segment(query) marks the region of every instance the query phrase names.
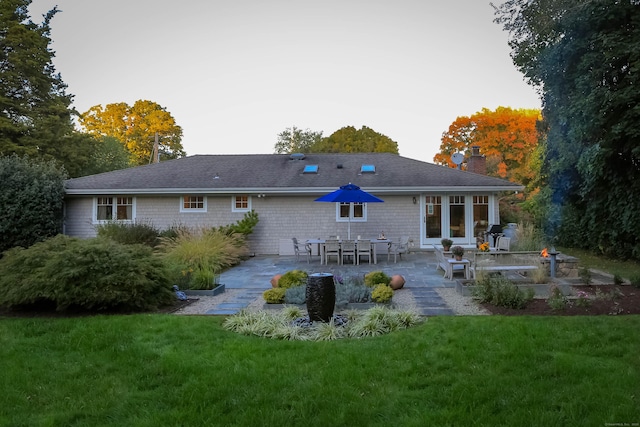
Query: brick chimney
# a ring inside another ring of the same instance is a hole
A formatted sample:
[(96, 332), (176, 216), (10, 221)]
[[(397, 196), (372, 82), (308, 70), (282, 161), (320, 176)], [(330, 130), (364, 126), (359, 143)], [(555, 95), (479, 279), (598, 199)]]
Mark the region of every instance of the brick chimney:
[(479, 146), (472, 146), (471, 149), (472, 150), (471, 155), (467, 161), (467, 171), (475, 173), (480, 174), (486, 175), (486, 160), (485, 156), (481, 155)]

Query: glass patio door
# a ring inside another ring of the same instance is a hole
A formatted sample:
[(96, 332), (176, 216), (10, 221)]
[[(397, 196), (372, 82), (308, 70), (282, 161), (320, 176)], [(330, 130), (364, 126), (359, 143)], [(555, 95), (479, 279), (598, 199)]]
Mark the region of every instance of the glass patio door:
[[(423, 239), (442, 239), (442, 200), (441, 196), (425, 196), (424, 213), (424, 228)], [(425, 240), (422, 244), (426, 244)]]

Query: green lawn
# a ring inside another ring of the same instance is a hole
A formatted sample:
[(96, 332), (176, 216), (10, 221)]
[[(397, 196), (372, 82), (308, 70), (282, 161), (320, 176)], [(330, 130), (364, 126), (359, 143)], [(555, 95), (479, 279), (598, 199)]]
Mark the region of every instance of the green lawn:
[(558, 250), (562, 253), (573, 256), (578, 257), (578, 266), (581, 267), (600, 270), (608, 273), (614, 275), (616, 274), (628, 280), (635, 277), (640, 277), (640, 262), (631, 260), (622, 261), (621, 260), (605, 258), (583, 250), (571, 248), (559, 248)]
[(221, 329), (222, 318), (204, 316), (136, 315), (56, 319), (2, 319), (0, 323), (0, 357), (2, 361), (0, 419), (1, 426), (261, 426), (469, 426), (603, 426), (609, 423), (640, 423), (640, 316), (602, 317), (512, 317), (490, 316), (432, 318), (420, 326), (376, 338), (319, 342), (281, 341), (243, 336)]

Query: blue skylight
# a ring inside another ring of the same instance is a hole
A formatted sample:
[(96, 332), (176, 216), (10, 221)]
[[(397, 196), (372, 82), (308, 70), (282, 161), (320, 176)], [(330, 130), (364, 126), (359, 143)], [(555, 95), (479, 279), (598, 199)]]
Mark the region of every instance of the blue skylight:
[(305, 165), (303, 172), (304, 173), (317, 173), (318, 171), (318, 165)]
[(361, 173), (375, 173), (375, 165), (367, 164), (363, 164), (361, 167)]

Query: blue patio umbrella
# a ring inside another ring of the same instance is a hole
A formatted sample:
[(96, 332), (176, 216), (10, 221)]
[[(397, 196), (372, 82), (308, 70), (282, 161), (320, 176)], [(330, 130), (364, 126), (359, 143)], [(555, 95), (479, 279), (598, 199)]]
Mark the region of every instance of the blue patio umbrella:
[(348, 235), (348, 239), (350, 239), (350, 221), (353, 209), (353, 203), (375, 203), (384, 202), (383, 200), (376, 197), (371, 194), (361, 190), (359, 186), (350, 183), (347, 185), (341, 186), (338, 190), (315, 199), (318, 202), (349, 203)]

